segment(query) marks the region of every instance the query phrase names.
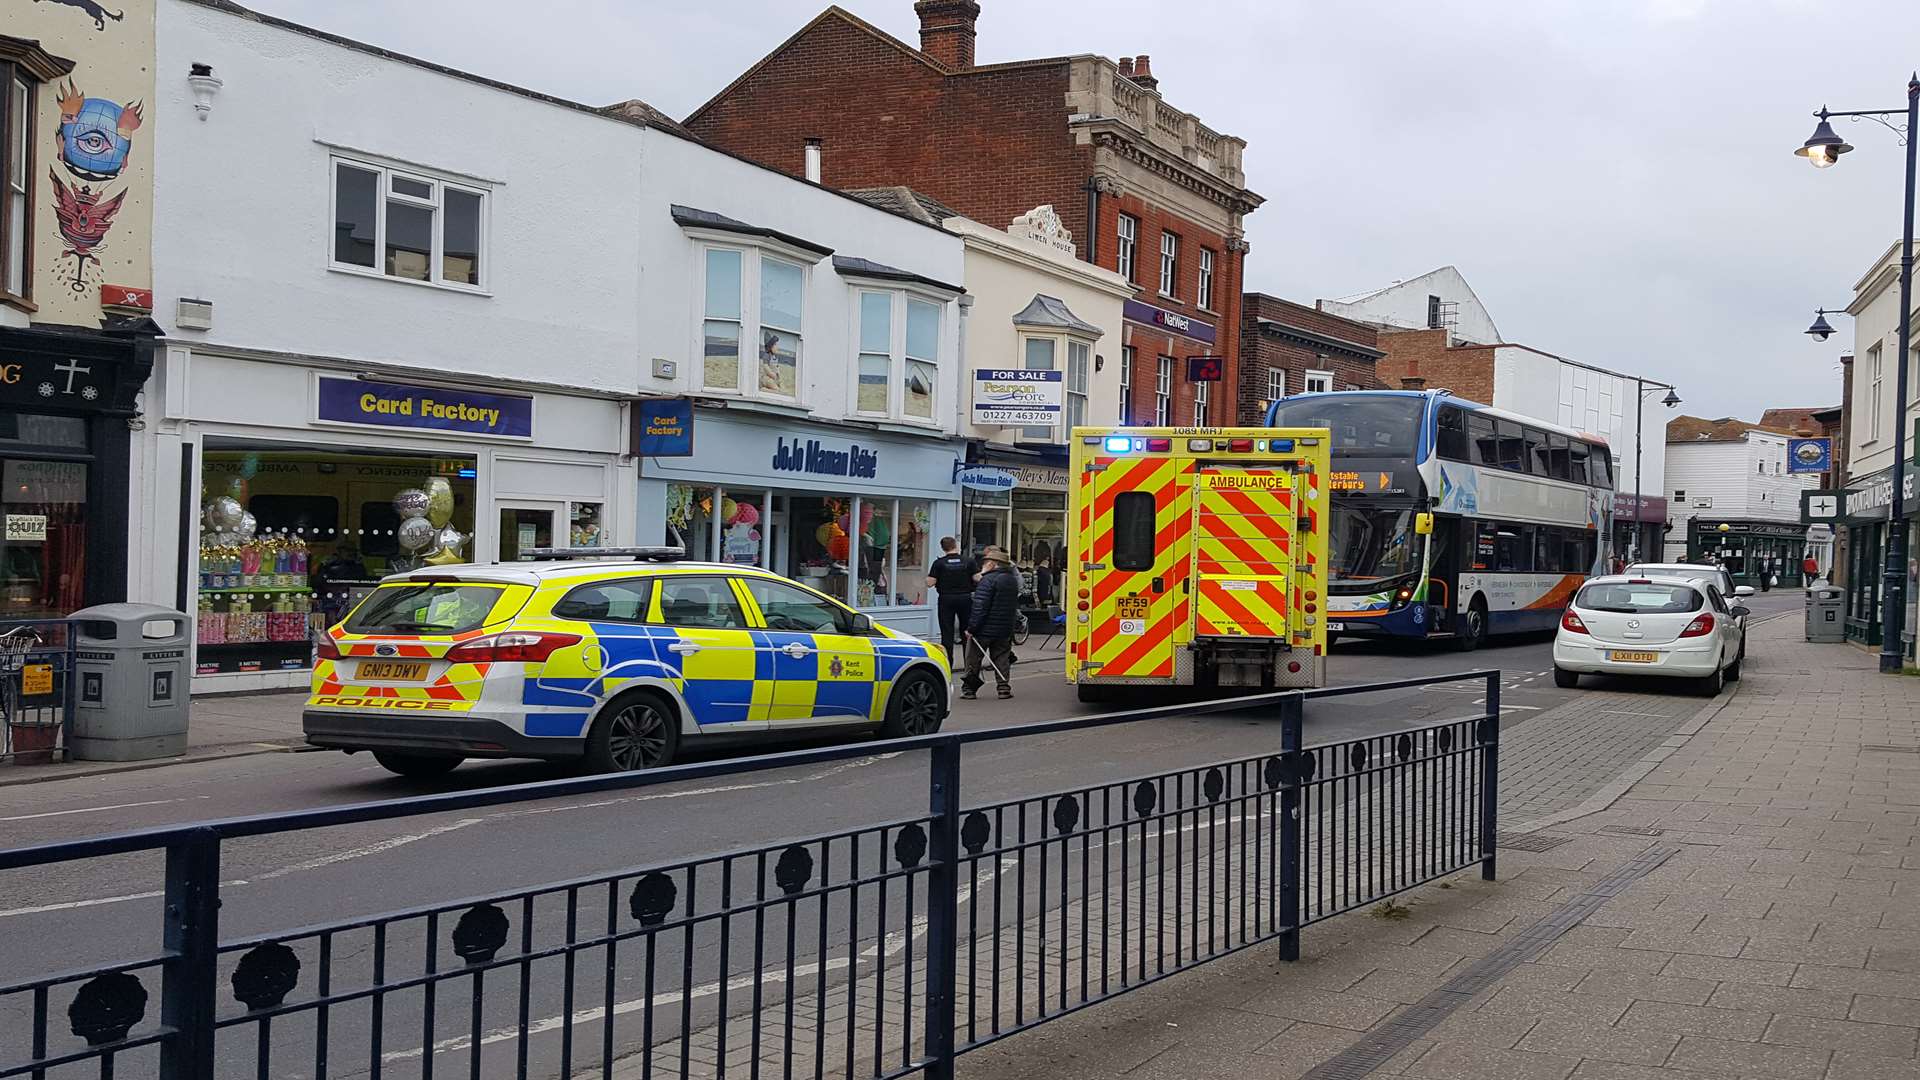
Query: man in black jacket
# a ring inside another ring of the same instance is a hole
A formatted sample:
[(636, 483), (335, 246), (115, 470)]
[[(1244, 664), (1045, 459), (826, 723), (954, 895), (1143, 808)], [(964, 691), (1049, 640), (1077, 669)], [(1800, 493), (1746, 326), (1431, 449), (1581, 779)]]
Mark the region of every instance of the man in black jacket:
[(1009, 678), (1012, 662), (1012, 639), (1017, 613), (1021, 581), (1008, 553), (1000, 547), (990, 545), (983, 555), (984, 569), (973, 594), (967, 632), (967, 661), (962, 683), (961, 698), (972, 699), (983, 682), (981, 667), (984, 660), (993, 668), (999, 699), (1012, 697)]
[(968, 629), (970, 618), (970, 603), (979, 569), (971, 558), (959, 553), (957, 539), (948, 535), (940, 540), (943, 554), (931, 564), (926, 578), (927, 584), (937, 591), (937, 616), (943, 646), (951, 666), (956, 666), (955, 647)]

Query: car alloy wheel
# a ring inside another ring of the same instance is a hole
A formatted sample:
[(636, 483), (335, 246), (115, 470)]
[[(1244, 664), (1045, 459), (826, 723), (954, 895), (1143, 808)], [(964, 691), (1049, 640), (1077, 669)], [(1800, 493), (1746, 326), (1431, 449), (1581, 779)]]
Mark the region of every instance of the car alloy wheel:
[(940, 725), (941, 715), (937, 689), (933, 680), (925, 678), (911, 680), (903, 689), (899, 714), (901, 725), (908, 736), (936, 733)]
[(650, 768), (661, 762), (668, 745), (667, 718), (659, 707), (647, 701), (636, 701), (626, 706), (612, 718), (608, 732), (607, 752), (617, 769), (628, 771)]

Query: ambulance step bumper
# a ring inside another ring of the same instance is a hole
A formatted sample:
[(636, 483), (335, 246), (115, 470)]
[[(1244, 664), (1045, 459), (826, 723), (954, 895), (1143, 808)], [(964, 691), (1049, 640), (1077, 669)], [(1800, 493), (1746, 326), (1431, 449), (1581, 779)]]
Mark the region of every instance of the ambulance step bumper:
[(387, 750), (459, 754), (469, 757), (567, 759), (581, 756), (585, 750), (584, 738), (530, 737), (497, 720), (355, 715), (319, 710), (303, 711), (303, 729), (309, 745), (342, 750)]

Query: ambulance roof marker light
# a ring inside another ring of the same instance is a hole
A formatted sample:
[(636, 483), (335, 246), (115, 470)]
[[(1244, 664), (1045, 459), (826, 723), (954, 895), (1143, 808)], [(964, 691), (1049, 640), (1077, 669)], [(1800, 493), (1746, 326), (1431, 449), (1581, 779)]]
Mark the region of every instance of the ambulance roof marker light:
[(1133, 441), (1129, 436), (1107, 436), (1104, 441), (1104, 449), (1111, 453), (1123, 453), (1132, 449)]
[(1208, 452), (1212, 450), (1214, 442), (1210, 439), (1194, 438), (1187, 441), (1187, 449), (1191, 452)]
[(1254, 440), (1250, 438), (1238, 438), (1229, 440), (1229, 452), (1243, 453), (1254, 452)]
[(1103, 442), (1103, 437), (1099, 435), (1087, 435), (1082, 437), (1083, 444), (1097, 446)]
[(1168, 438), (1151, 438), (1146, 441), (1146, 449), (1152, 452), (1171, 452), (1172, 440)]

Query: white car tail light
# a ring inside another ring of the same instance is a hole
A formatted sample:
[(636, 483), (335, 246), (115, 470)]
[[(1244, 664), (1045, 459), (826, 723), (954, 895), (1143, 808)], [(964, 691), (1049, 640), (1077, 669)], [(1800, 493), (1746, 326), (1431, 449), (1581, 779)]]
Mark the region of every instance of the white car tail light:
[(1701, 614), (1692, 620), (1681, 632), (1678, 636), (1684, 638), (1705, 636), (1713, 631), (1715, 624), (1713, 614)]
[(1562, 629), (1572, 633), (1589, 634), (1588, 629), (1578, 615), (1573, 610), (1568, 609), (1563, 614), (1560, 624)]

